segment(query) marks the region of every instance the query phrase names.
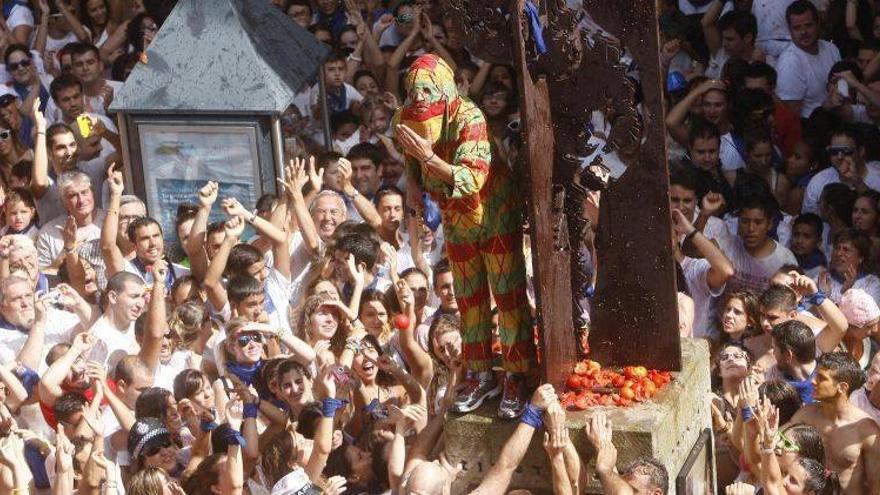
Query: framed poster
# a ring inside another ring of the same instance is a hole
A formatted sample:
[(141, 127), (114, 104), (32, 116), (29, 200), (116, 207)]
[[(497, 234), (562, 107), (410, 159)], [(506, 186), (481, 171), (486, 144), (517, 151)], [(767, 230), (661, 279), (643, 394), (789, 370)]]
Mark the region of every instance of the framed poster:
[(715, 479), (712, 441), (711, 443), (712, 431), (708, 427), (701, 432), (697, 439), (675, 480), (676, 495), (715, 495)]
[(197, 190), (208, 181), (218, 181), (220, 191), (209, 221), (224, 220), (219, 200), (226, 197), (236, 197), (247, 209), (253, 209), (262, 191), (257, 132), (255, 126), (232, 126), (157, 124), (139, 124), (138, 130), (143, 176), (143, 187), (150, 215), (160, 221), (167, 242), (175, 239), (174, 224), (178, 205), (182, 203), (197, 203)]

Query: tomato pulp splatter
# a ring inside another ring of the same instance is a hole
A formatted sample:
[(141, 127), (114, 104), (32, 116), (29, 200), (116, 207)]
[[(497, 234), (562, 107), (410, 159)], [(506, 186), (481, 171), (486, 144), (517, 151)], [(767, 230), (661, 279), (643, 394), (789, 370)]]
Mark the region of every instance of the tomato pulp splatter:
[(586, 359), (577, 363), (565, 383), (565, 390), (560, 396), (560, 402), (566, 409), (583, 410), (593, 406), (614, 406), (625, 407), (637, 402), (646, 402), (671, 381), (671, 373), (664, 371), (650, 370), (642, 366), (628, 366), (621, 369), (602, 368), (598, 362)]

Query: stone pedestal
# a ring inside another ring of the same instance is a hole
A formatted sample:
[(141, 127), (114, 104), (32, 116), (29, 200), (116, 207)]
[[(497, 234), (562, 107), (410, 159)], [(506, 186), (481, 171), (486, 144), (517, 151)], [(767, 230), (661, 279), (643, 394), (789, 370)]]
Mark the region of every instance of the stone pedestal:
[[(613, 441), (618, 450), (618, 467), (624, 466), (631, 461), (644, 456), (654, 457), (665, 465), (669, 474), (671, 495), (675, 493), (675, 479), (704, 429), (711, 428), (709, 350), (705, 340), (682, 339), (682, 369), (666, 387), (649, 402), (625, 408), (603, 407), (614, 426)], [(516, 426), (516, 422), (496, 420), (497, 401), (492, 401), (471, 414), (449, 419), (446, 428), (446, 452), (451, 462), (462, 462), (464, 469), (453, 487), (453, 494), (466, 494), (476, 487), (498, 458), (502, 448)], [(542, 443), (543, 432), (538, 432), (534, 436), (524, 459), (511, 481), (510, 489), (528, 489), (534, 494), (551, 494), (552, 490), (549, 464)], [(581, 412), (569, 412), (567, 418), (571, 439), (588, 467), (592, 468), (594, 454), (583, 432), (583, 426), (595, 409)], [(591, 473), (587, 492), (602, 493), (598, 482)], [(714, 463), (711, 441), (706, 447), (708, 462)], [(693, 467), (693, 473), (701, 471), (700, 467)]]

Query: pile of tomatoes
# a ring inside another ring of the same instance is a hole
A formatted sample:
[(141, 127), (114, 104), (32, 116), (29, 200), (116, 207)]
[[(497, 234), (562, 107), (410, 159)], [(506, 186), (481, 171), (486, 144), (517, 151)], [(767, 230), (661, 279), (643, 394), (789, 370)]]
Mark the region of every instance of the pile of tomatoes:
[(671, 380), (670, 372), (649, 370), (642, 366), (626, 366), (619, 372), (609, 368), (603, 369), (598, 362), (586, 359), (578, 363), (566, 382), (566, 391), (561, 394), (560, 399), (561, 405), (567, 409), (583, 410), (593, 406), (628, 406), (634, 402), (644, 402), (652, 397)]

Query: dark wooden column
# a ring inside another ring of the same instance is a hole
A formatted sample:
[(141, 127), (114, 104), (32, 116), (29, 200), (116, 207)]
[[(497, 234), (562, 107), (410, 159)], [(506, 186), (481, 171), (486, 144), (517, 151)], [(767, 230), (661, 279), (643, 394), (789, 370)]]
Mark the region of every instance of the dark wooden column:
[(554, 186), (554, 130), (551, 118), (549, 89), (546, 78), (540, 77), (534, 82), (528, 68), (523, 16), (523, 0), (513, 0), (511, 11), (517, 13), (512, 20), (514, 39), (513, 55), (519, 88), (520, 113), (524, 134), (524, 155), (529, 179), (527, 188), (531, 231), (532, 257), (542, 349), (542, 374), (545, 381), (558, 385), (562, 384), (578, 358), (577, 341), (573, 323), (572, 286), (569, 249), (556, 249), (558, 235), (562, 229), (552, 220), (559, 217), (558, 208), (554, 208), (554, 193), (559, 191)]
[[(672, 253), (664, 122), (662, 99), (663, 78), (659, 60), (659, 40), (656, 4), (652, 1), (585, 0), (584, 5), (595, 21), (618, 39), (634, 58), (643, 97), (641, 116), (623, 110), (611, 138), (629, 166), (624, 174), (604, 192), (600, 205), (600, 219), (597, 242), (599, 270), (595, 296), (591, 310), (592, 322), (590, 334), (591, 355), (601, 362), (615, 365), (638, 364), (665, 370), (680, 370), (681, 358), (676, 292), (675, 262)], [(614, 61), (598, 60), (605, 64)], [(600, 80), (595, 84), (609, 84)]]

